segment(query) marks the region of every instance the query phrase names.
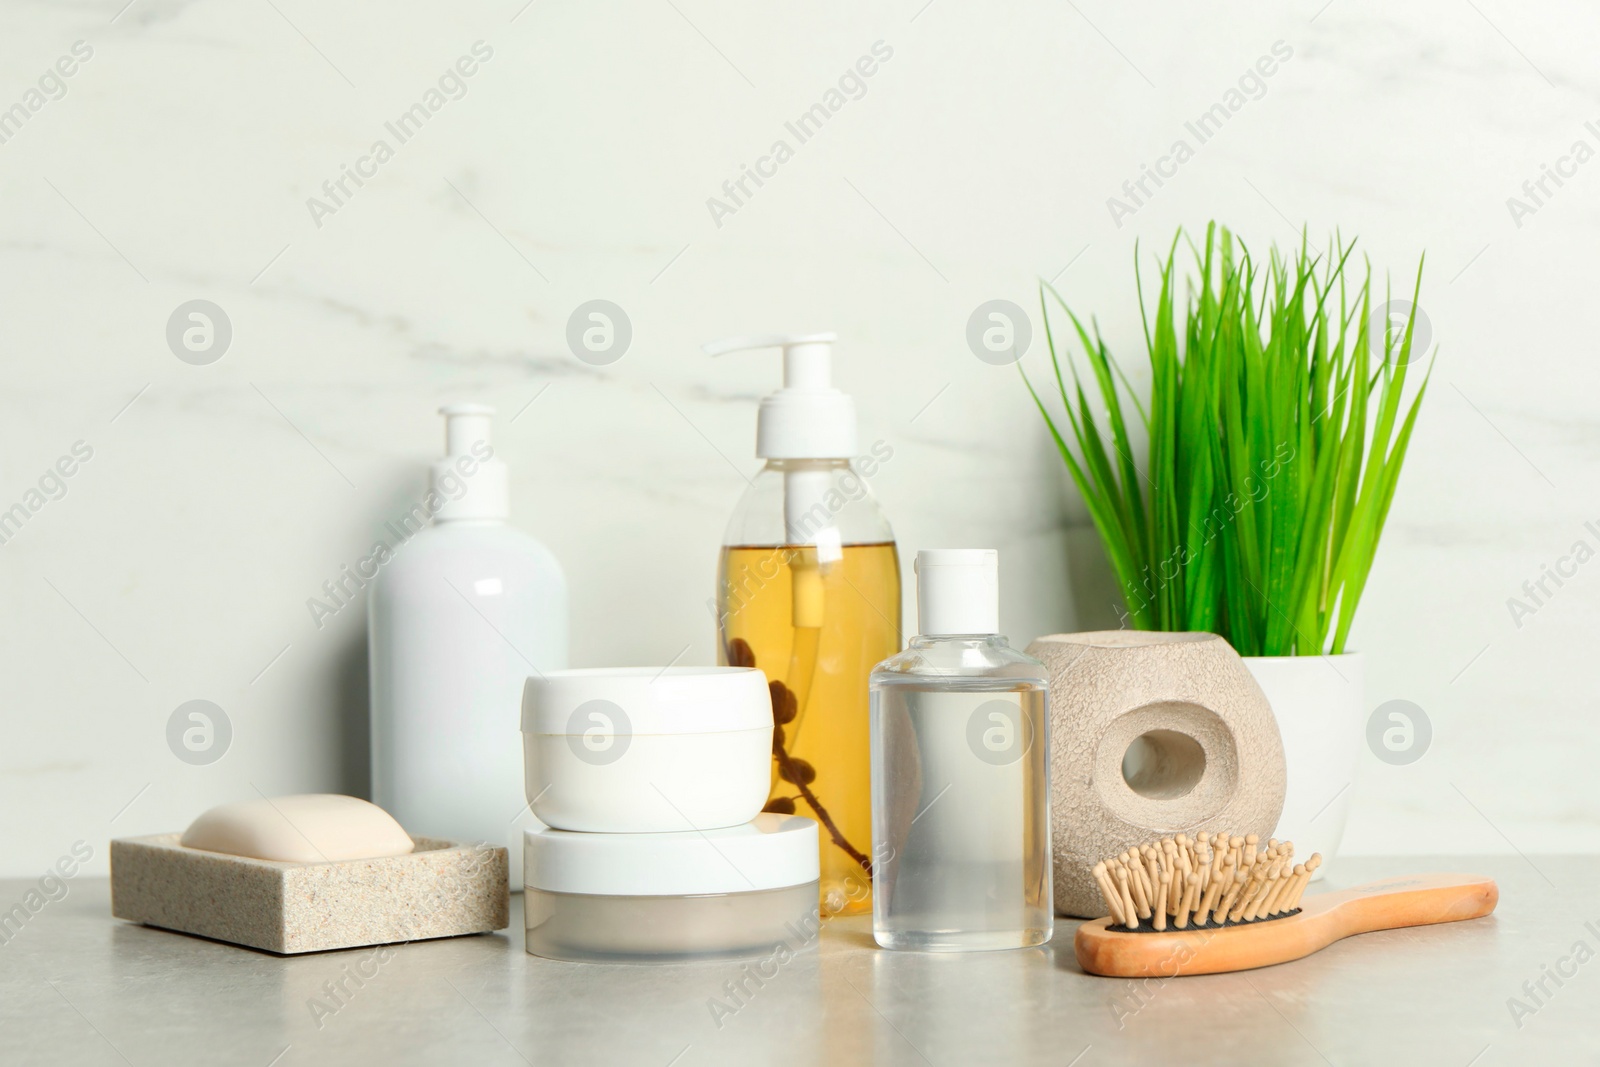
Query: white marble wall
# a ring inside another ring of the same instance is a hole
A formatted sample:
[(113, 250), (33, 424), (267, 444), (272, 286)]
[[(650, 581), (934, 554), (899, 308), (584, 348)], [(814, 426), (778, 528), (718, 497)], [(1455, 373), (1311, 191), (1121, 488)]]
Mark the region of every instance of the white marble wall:
[[(1098, 316), (1116, 350), (1138, 358), (1131, 257), (1215, 216), (1259, 246), (1340, 227), (1404, 279), (1426, 249), (1424, 305), (1442, 346), (1438, 371), (1356, 632), (1369, 661), (1369, 704), (1409, 698), (1433, 719), (1433, 750), (1408, 768), (1364, 759), (1347, 840), (1350, 851), (1544, 851), (1600, 848), (1600, 803), (1590, 785), (1600, 733), (1591, 635), (1600, 624), (1600, 563), (1584, 567), (1518, 628), (1505, 602), (1581, 538), (1600, 548), (1600, 399), (1590, 299), (1600, 238), (1600, 161), (1578, 165), (1537, 211), (1514, 220), (1505, 200), (1582, 140), (1600, 148), (1600, 85), (1592, 61), (1600, 17), (1590, 5), (1331, 0), (1227, 5), (982, 4), (959, 0), (783, 5), (684, 0), (323, 5), (297, 0), (92, 0), (0, 8), (0, 106), (41, 104), (0, 147), (0, 509), (12, 505), (81, 440), (94, 454), (0, 551), (0, 875), (33, 874), (84, 838), (103, 856), (107, 837), (177, 828), (209, 804), (267, 793), (365, 788), (364, 621), (352, 608), (318, 631), (304, 604), (414, 493), (440, 438), (436, 406), (477, 397), (501, 407), (501, 453), (514, 463), (515, 520), (561, 556), (573, 585), (576, 664), (710, 660), (713, 634), (704, 608), (723, 522), (752, 470), (754, 403), (777, 373), (760, 357), (711, 362), (696, 346), (722, 334), (784, 327), (841, 331), (839, 381), (858, 398), (863, 434), (895, 448), (875, 484), (904, 546), (995, 545), (1003, 551), (1006, 627), (1015, 639), (1109, 621), (1103, 563), (1015, 371), (978, 362), (962, 338), (972, 308), (994, 298), (1031, 305), (1041, 275)], [(1115, 224), (1106, 202), (1281, 40), (1292, 55), (1139, 211)], [(893, 56), (735, 212), (715, 220), (706, 203), (880, 41)], [(567, 351), (566, 320), (579, 303), (600, 297), (627, 310), (634, 340), (619, 362), (594, 368)], [(224, 707), (235, 732), (225, 759), (199, 768), (176, 760), (164, 739), (168, 716), (191, 698)], [(175, 307), (212, 300), (232, 321), (231, 347), (210, 366), (179, 361), (164, 336)], [(406, 144), (385, 129), (481, 40), (493, 52)], [(329, 214), (306, 205), (382, 137), (395, 152)], [(79, 40), (93, 50), (56, 93), (27, 94)]]

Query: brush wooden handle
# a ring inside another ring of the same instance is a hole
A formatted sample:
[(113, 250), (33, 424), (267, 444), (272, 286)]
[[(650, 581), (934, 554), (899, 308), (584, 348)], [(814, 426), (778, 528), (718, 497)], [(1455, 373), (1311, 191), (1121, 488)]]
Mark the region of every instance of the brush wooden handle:
[(1322, 894), (1305, 900), (1298, 915), (1218, 929), (1137, 933), (1111, 928), (1112, 918), (1084, 922), (1076, 932), (1074, 948), (1079, 965), (1088, 973), (1116, 977), (1160, 977), (1227, 972), (1266, 966), (1302, 958), (1341, 939), (1358, 933), (1479, 918), (1492, 913), (1498, 900), (1498, 888), (1492, 879), (1466, 874), (1428, 874), (1389, 879), (1347, 890)]

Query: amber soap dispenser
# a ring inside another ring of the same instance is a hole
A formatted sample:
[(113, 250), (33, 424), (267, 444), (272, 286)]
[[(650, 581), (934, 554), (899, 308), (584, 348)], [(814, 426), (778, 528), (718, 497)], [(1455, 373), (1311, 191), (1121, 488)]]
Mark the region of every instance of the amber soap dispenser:
[(901, 651), (899, 561), (891, 528), (866, 481), (893, 453), (882, 441), (860, 454), (852, 398), (831, 385), (832, 332), (735, 338), (705, 346), (710, 355), (778, 348), (783, 356), (783, 388), (763, 399), (758, 416), (757, 455), (767, 462), (739, 503), (729, 523), (720, 556), (716, 600), (721, 663), (762, 669), (769, 680), (775, 721), (771, 791), (765, 811), (807, 815), (819, 823), (821, 914), (867, 914), (872, 906), (871, 808), (868, 679), (875, 664)]

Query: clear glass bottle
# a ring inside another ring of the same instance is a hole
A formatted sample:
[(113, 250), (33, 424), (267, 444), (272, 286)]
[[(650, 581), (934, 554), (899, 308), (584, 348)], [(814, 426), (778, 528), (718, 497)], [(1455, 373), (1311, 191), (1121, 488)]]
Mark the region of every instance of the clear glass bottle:
[(739, 337), (706, 347), (713, 354), (777, 347), (783, 350), (783, 388), (763, 399), (757, 426), (757, 455), (767, 461), (730, 518), (720, 555), (716, 605), (720, 663), (763, 669), (769, 679), (775, 719), (771, 792), (766, 811), (810, 816), (820, 824), (820, 904), (823, 915), (866, 913), (871, 907), (871, 812), (867, 680), (875, 664), (901, 649), (899, 561), (892, 531), (866, 481), (894, 454), (884, 441), (858, 453), (853, 403), (830, 383), (833, 333)]
[(870, 677), (873, 813), (874, 937), (884, 948), (932, 951), (959, 951), (1029, 947), (1049, 941), (1053, 931), (1052, 867), (1049, 810), (1048, 674), (1040, 662), (1012, 648), (998, 631), (997, 554), (991, 550), (936, 550), (917, 553), (919, 631), (906, 651), (879, 664)]

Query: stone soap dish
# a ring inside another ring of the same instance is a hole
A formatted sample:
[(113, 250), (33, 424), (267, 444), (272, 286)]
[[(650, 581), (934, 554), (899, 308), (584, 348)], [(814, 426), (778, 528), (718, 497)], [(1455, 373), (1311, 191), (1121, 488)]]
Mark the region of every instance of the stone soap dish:
[(490, 932), (509, 926), (507, 849), (413, 836), (414, 852), (377, 858), (308, 863), (263, 860), (181, 846), (179, 833), (112, 840), (110, 847), (112, 914), (118, 918), (285, 955)]

